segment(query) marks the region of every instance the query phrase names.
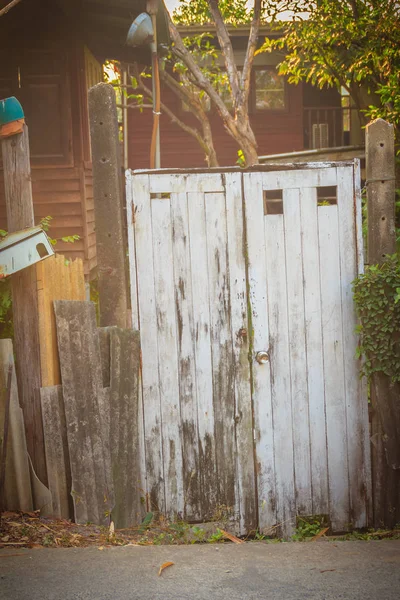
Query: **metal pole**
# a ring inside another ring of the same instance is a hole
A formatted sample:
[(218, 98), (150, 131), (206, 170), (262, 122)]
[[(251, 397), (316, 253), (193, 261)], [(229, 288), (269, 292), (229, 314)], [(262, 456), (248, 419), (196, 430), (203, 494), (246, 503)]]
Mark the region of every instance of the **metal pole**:
[[(156, 14), (153, 13), (151, 16), (154, 34), (154, 38), (151, 47), (153, 62), (152, 90), (153, 100), (153, 119), (156, 115), (157, 109), (157, 89), (159, 90), (160, 87), (159, 82), (156, 81), (156, 77), (159, 78), (158, 68), (154, 68), (155, 62), (158, 61), (157, 48), (157, 31)], [(160, 121), (158, 117), (157, 124), (156, 140), (155, 159), (155, 168), (158, 169), (161, 167), (160, 140)]]

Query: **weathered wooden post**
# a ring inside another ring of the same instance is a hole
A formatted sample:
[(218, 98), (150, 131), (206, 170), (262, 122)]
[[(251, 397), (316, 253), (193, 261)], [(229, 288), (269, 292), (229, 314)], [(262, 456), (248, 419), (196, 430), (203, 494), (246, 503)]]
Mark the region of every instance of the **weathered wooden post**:
[[(41, 380), (36, 266), (34, 265), (15, 273), (12, 277), (11, 282), (13, 304), (14, 344), (16, 356), (16, 365), (20, 402), (24, 415), (28, 451), (37, 475), (42, 482), (47, 486), (47, 477), (40, 395)], [(20, 133), (15, 133), (6, 137), (1, 137), (7, 220), (7, 226), (10, 233), (34, 226), (28, 129), (24, 124)]]
[(124, 329), (127, 325), (127, 286), (125, 264), (123, 201), (121, 181), (121, 153), (118, 134), (118, 126), (115, 93), (112, 85), (100, 83), (89, 90), (89, 107), (93, 171), (93, 181), (95, 216), (95, 223), (99, 287), (100, 327), (118, 326)]
[[(400, 408), (399, 385), (391, 384), (390, 378), (383, 373), (379, 372), (373, 375), (371, 383), (372, 420), (371, 424), (374, 527), (393, 527), (400, 519), (400, 459)], [(368, 261), (369, 265), (382, 263), (385, 256), (396, 252), (395, 218), (395, 170), (394, 127), (381, 118), (368, 124), (366, 128), (366, 164), (368, 216)]]

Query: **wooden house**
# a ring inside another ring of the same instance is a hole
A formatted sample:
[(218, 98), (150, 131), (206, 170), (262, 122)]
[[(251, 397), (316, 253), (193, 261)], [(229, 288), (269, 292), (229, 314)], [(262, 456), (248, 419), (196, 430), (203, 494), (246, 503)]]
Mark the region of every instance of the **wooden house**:
[[(91, 157), (87, 102), (87, 88), (103, 80), (102, 65), (104, 59), (135, 60), (145, 63), (150, 62), (150, 53), (147, 47), (134, 50), (125, 45), (126, 34), (133, 19), (146, 9), (146, 0), (22, 0), (0, 18), (0, 98), (16, 96), (23, 106), (29, 131), (34, 209), (36, 222), (47, 216), (52, 216), (50, 235), (58, 239), (67, 235), (78, 234), (81, 239), (73, 244), (58, 242), (57, 249), (71, 257), (83, 257), (87, 275), (94, 270), (96, 263)], [(3, 184), (0, 162), (0, 228), (7, 229)], [(0, 9), (7, 5), (10, 0), (0, 0)], [(166, 31), (165, 25), (160, 38)]]
[[(349, 107), (349, 97), (343, 96), (335, 89), (320, 90), (308, 84), (291, 85), (277, 74), (276, 66), (283, 57), (278, 52), (261, 54), (255, 57), (250, 96), (250, 119), (258, 144), (259, 156), (294, 152), (323, 147), (337, 147), (362, 144), (361, 129), (356, 112)], [(201, 167), (205, 165), (205, 156), (196, 140), (169, 119), (167, 115), (162, 115), (160, 128), (161, 146), (161, 167)], [(130, 110), (128, 117), (128, 163), (131, 168), (148, 168), (152, 115), (150, 110), (145, 110), (139, 118), (136, 110)], [(225, 130), (219, 115), (211, 107), (209, 114), (217, 155), (221, 165), (235, 165), (238, 147)], [(166, 86), (162, 86), (162, 100), (182, 121), (197, 127), (197, 122), (193, 115), (187, 111), (181, 101)], [(229, 29), (238, 67), (243, 65), (249, 32), (248, 25)], [(211, 31), (209, 26), (190, 27), (180, 27), (181, 36), (188, 36)], [(259, 45), (263, 43), (266, 35), (272, 35), (268, 27), (261, 27)]]

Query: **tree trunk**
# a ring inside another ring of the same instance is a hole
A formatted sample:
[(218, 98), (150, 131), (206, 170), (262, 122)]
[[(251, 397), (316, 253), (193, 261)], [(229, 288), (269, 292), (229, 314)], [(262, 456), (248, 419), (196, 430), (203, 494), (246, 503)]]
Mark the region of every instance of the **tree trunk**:
[(212, 132), (210, 123), (207, 118), (206, 120), (201, 122), (203, 135), (204, 147), (208, 167), (218, 167), (219, 165), (218, 161), (217, 156), (213, 142)]
[(258, 151), (257, 143), (247, 115), (239, 112), (237, 119), (237, 134), (234, 139), (239, 143), (244, 155), (246, 164), (247, 167), (259, 164)]

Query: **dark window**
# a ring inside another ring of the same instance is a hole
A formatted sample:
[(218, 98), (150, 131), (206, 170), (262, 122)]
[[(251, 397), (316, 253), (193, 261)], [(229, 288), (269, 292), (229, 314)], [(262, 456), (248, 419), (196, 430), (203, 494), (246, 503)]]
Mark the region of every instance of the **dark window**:
[(271, 68), (272, 69), (256, 69), (254, 72), (254, 88), (255, 102), (254, 102), (256, 110), (285, 110), (285, 81), (283, 77), (278, 74), (276, 70)]

